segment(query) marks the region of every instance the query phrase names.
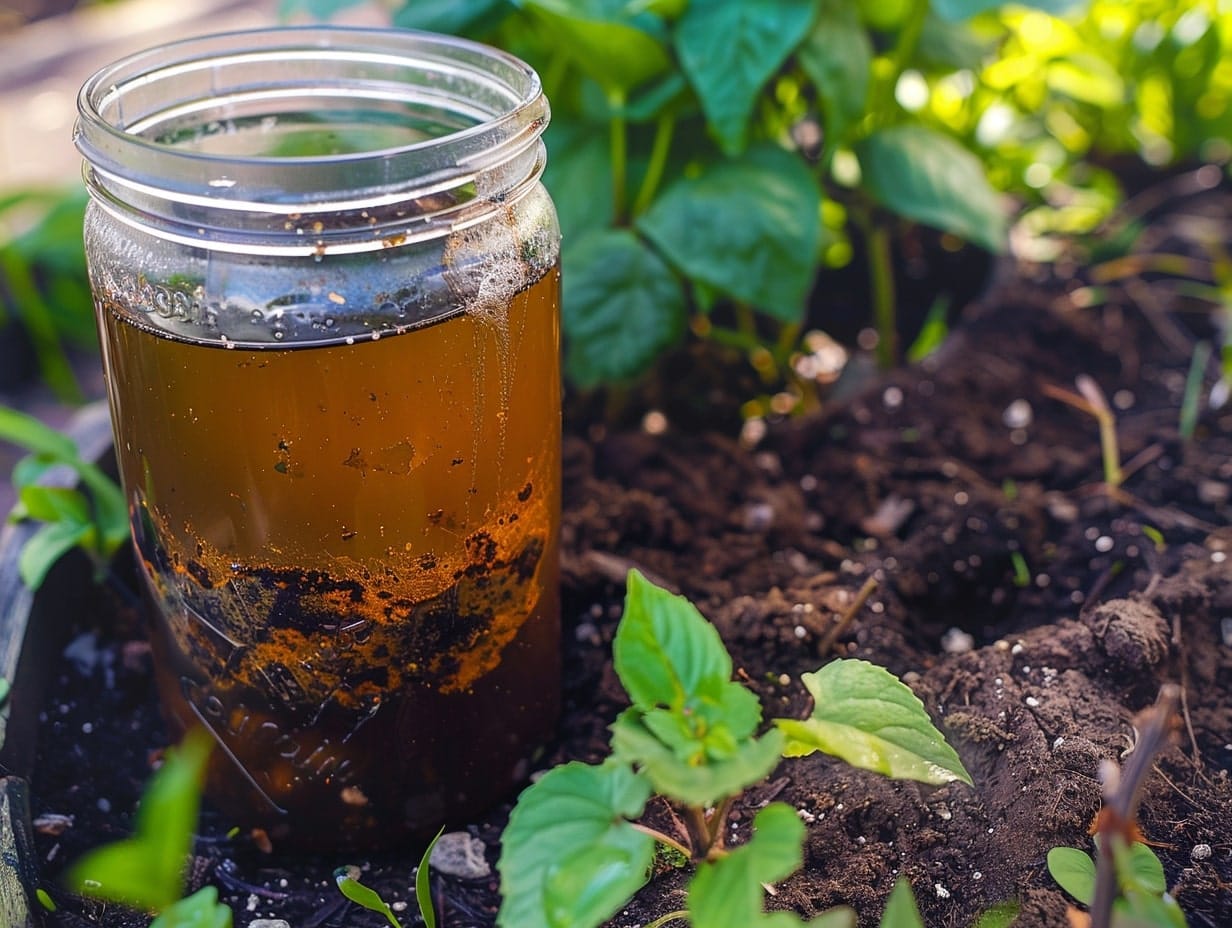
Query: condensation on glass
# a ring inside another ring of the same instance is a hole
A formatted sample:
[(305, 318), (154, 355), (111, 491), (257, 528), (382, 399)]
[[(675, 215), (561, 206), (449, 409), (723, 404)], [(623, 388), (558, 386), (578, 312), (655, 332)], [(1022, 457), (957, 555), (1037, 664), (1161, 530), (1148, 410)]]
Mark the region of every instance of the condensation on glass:
[(121, 471), (147, 601), (159, 691), (174, 729), (204, 725), (216, 739), (207, 792), (239, 825), (263, 827), (286, 847), (369, 847), (431, 834), (441, 823), (462, 821), (512, 791), (553, 729), (559, 698), (558, 524), (560, 451), (558, 226), (550, 199), (541, 184), (548, 106), (533, 70), (508, 55), (472, 42), (406, 31), (304, 28), (210, 36), (138, 54), (100, 71), (82, 88), (76, 137), (91, 198), (84, 229)]

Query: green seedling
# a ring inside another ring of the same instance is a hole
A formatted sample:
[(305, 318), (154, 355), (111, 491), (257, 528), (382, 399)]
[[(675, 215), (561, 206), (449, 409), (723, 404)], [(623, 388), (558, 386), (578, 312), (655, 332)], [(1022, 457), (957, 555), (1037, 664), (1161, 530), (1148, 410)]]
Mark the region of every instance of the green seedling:
[(1044, 393), (1093, 417), (1098, 423), (1105, 487), (1114, 492), (1124, 481), (1124, 474), (1121, 467), (1115, 416), (1098, 384), (1089, 375), (1081, 374), (1075, 380), (1078, 393), (1050, 384), (1044, 384), (1042, 388)]
[[(44, 523), (24, 546), (19, 557), (19, 569), (23, 582), (32, 589), (37, 589), (58, 559), (73, 547), (80, 547), (91, 557), (99, 574), (105, 576), (112, 555), (129, 538), (128, 515), (122, 492), (114, 481), (93, 463), (82, 460), (74, 441), (36, 418), (0, 405), (0, 440), (13, 443), (31, 452), (13, 468), (12, 480), (19, 499), (9, 516), (10, 521), (33, 519)], [(52, 467), (65, 466), (76, 472), (86, 491), (42, 485), (39, 481)]]
[(71, 889), (85, 895), (134, 908), (160, 913), (154, 924), (158, 928), (232, 928), (232, 912), (218, 901), (216, 890), (209, 886), (183, 899), (186, 871), (200, 804), (200, 791), (213, 739), (204, 729), (193, 729), (176, 748), (169, 749), (164, 761), (147, 785), (136, 814), (135, 829), (132, 837), (92, 850), (70, 868), (66, 880)]
[[(593, 928), (608, 919), (647, 882), (657, 842), (673, 849), (694, 864), (685, 910), (673, 916), (698, 928), (718, 928), (736, 923), (781, 928), (804, 924), (789, 912), (763, 913), (764, 884), (785, 878), (799, 867), (804, 828), (792, 807), (775, 802), (756, 815), (753, 839), (738, 849), (727, 848), (724, 836), (730, 802), (745, 789), (767, 777), (784, 756), (797, 757), (820, 751), (867, 770), (938, 785), (971, 781), (955, 752), (933, 726), (923, 706), (909, 689), (885, 670), (860, 660), (835, 660), (801, 679), (816, 703), (808, 719), (777, 719), (762, 733), (762, 712), (756, 696), (732, 679), (733, 664), (715, 628), (689, 602), (650, 583), (638, 571), (630, 571), (623, 615), (613, 643), (613, 664), (632, 705), (612, 724), (611, 756), (598, 766), (572, 762), (551, 770), (520, 796), (504, 834), (499, 865), (503, 899), (497, 925)], [(652, 794), (670, 801), (683, 823), (680, 834), (663, 834), (639, 821)], [(833, 926), (854, 924), (852, 912), (840, 907), (807, 924)]]
[(359, 882), (360, 868), (352, 866), (344, 866), (335, 869), (334, 878), (339, 890), (346, 898), (364, 908), (384, 916), (393, 928), (403, 928), (390, 906), (375, 890)]
[(430, 861), (434, 849), (444, 831), (443, 825), (424, 851), (416, 871), (415, 892), (417, 904), (426, 928), (436, 928), (436, 914), (431, 894), (429, 877), (430, 873)]
[(1211, 343), (1201, 340), (1195, 345), (1186, 379), (1178, 426), (1178, 433), (1182, 441), (1187, 443), (1192, 440), (1200, 413), (1201, 396), (1204, 374), (1212, 353)]
[(1019, 588), (1025, 588), (1030, 585), (1031, 579), (1030, 571), (1024, 556), (1018, 551), (1011, 551), (1010, 558), (1014, 572), (1013, 579), (1014, 585)]

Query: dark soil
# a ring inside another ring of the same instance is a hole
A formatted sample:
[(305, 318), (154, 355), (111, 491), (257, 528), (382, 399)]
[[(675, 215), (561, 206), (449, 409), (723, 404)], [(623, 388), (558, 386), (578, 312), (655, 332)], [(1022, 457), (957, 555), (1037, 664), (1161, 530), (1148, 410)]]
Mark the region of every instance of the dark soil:
[[(805, 715), (809, 706), (798, 677), (835, 653), (883, 664), (913, 687), (961, 755), (976, 784), (931, 788), (886, 780), (821, 756), (789, 762), (735, 804), (729, 842), (744, 841), (757, 808), (772, 799), (791, 803), (809, 826), (804, 870), (779, 885), (772, 905), (811, 915), (844, 902), (874, 926), (896, 876), (910, 878), (928, 926), (965, 926), (994, 902), (1019, 899), (1021, 928), (1064, 925), (1067, 901), (1046, 872), (1044, 855), (1056, 844), (1090, 848), (1088, 828), (1100, 804), (1099, 762), (1123, 758), (1135, 744), (1134, 718), (1168, 681), (1183, 686), (1183, 725), (1147, 780), (1139, 824), (1163, 860), (1170, 887), (1193, 926), (1232, 924), (1232, 787), (1227, 772), (1232, 752), (1232, 407), (1212, 411), (1205, 402), (1217, 374), (1214, 362), (1204, 376), (1202, 413), (1191, 440), (1181, 440), (1178, 414), (1195, 338), (1211, 336), (1209, 318), (1183, 303), (1171, 282), (1132, 274), (1104, 283), (1106, 303), (1082, 306), (1091, 274), (1079, 255), (1048, 268), (1009, 268), (938, 353), (923, 364), (872, 380), (826, 413), (777, 425), (752, 449), (717, 434), (605, 430), (575, 422), (565, 446), (564, 582), (567, 709), (545, 764), (603, 757), (607, 725), (623, 706), (608, 650), (620, 611), (625, 573), (631, 566), (692, 598), (721, 631), (743, 680), (761, 696), (768, 715)], [(83, 905), (55, 887), (59, 869), (91, 846), (122, 836), (163, 739), (145, 650), (132, 622), (110, 623), (85, 624), (45, 711), (34, 799), (45, 885), (61, 904), (54, 925), (144, 925), (110, 907)], [(243, 927), (258, 917), (285, 918), (293, 928), (379, 926), (384, 919), (345, 903), (333, 887), (332, 872), (341, 863), (363, 864), (366, 882), (413, 912), (413, 854), (369, 860), (302, 860), (277, 847), (268, 855), (247, 835), (226, 839), (229, 823), (207, 809), (192, 882), (216, 881)], [(1126, 481), (1118, 491), (1104, 485), (1096, 421), (1056, 396), (1080, 375), (1093, 377), (1115, 409)], [(1182, 202), (1139, 235), (1137, 250), (1200, 253), (1188, 231), (1232, 214), (1228, 196), (1217, 192)], [(497, 902), (495, 874), (475, 880), (433, 875), (445, 928), (492, 925)], [(681, 906), (685, 872), (660, 874), (611, 924), (631, 928)], [(508, 806), (464, 827), (483, 840), (493, 864)], [(837, 624), (869, 577), (877, 587), (846, 628)], [(51, 834), (50, 813), (72, 815), (72, 827)]]

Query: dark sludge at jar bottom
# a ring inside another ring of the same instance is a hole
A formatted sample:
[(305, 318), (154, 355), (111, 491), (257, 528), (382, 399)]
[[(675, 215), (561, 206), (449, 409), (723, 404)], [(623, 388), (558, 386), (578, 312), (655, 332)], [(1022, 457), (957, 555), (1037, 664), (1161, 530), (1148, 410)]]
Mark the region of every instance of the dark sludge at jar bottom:
[(496, 310), (491, 305), (397, 335), (299, 347), (228, 348), (168, 338), (134, 325), (132, 307), (100, 307), (121, 467), (151, 615), (151, 636), (160, 695), (175, 729), (205, 725), (217, 739), (206, 793), (238, 826), (260, 826), (289, 848), (370, 848), (429, 837), (443, 822), (462, 822), (513, 792), (552, 733), (559, 706), (559, 605), (556, 528), (559, 516), (558, 272), (553, 268)]

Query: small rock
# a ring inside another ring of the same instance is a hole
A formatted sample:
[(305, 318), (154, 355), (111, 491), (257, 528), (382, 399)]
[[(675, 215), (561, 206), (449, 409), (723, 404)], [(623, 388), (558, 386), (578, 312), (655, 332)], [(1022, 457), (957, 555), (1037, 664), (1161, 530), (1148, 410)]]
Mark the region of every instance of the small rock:
[(289, 924), (286, 920), (278, 918), (259, 918), (253, 920), (248, 923), (248, 928), (290, 928)]
[(1201, 502), (1207, 505), (1222, 505), (1229, 500), (1230, 488), (1227, 483), (1211, 480), (1200, 480), (1197, 485), (1197, 493)]
[(941, 646), (943, 651), (948, 654), (960, 654), (967, 653), (973, 650), (975, 645), (975, 640), (973, 636), (960, 628), (952, 627), (941, 638)]
[(465, 879), (482, 879), (490, 876), (491, 868), (485, 857), (485, 845), (481, 840), (464, 831), (442, 834), (434, 848), (430, 860), (430, 865), (438, 871)]
[(1211, 857), (1212, 853), (1212, 849), (1211, 845), (1205, 843), (1201, 843), (1194, 846), (1191, 850), (1191, 859), (1198, 861), (1205, 860)]

